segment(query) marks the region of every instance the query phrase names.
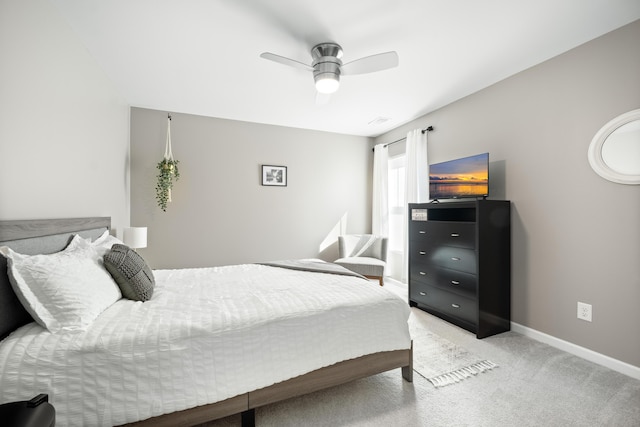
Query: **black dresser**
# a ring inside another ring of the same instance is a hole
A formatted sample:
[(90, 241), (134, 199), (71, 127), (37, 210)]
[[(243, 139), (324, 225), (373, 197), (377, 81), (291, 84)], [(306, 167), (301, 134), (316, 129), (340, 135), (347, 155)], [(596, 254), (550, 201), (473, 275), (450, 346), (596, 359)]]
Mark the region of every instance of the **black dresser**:
[(482, 199), (478, 200), (435, 203), (409, 204), (409, 305), (415, 306), (472, 332), (481, 338), (510, 330), (510, 269), (511, 259), (510, 201)]

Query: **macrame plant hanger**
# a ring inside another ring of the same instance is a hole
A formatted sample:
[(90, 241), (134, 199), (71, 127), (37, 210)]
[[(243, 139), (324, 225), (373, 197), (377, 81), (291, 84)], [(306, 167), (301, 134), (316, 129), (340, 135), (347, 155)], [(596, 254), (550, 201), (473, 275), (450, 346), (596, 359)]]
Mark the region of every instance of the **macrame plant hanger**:
[[(167, 125), (167, 131), (166, 142), (165, 147), (164, 158), (168, 163), (173, 164), (174, 160), (172, 152), (171, 141), (171, 133), (170, 129), (171, 121), (171, 116), (172, 115), (168, 114)], [(171, 187), (168, 190), (168, 202), (172, 202), (171, 191)]]
[(171, 116), (169, 113), (167, 121), (167, 133), (164, 156), (161, 162), (157, 166), (159, 173), (157, 177), (156, 193), (156, 197), (158, 204), (162, 211), (166, 211), (168, 203), (172, 201), (172, 197), (171, 192), (174, 182), (178, 180), (180, 176), (178, 168), (178, 161), (174, 159), (172, 151), (171, 140)]

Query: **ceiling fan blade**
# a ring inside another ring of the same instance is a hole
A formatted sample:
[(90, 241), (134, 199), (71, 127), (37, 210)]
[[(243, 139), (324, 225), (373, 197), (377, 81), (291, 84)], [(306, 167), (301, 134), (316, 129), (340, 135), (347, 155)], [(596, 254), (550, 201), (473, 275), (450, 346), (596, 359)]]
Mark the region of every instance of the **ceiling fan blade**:
[(394, 51), (390, 51), (361, 58), (344, 64), (341, 68), (341, 74), (346, 75), (352, 75), (370, 73), (396, 67), (399, 63), (399, 59), (397, 53)]
[(259, 56), (262, 58), (276, 62), (285, 65), (290, 66), (307, 71), (313, 71), (313, 67), (298, 61), (268, 52), (264, 52)]

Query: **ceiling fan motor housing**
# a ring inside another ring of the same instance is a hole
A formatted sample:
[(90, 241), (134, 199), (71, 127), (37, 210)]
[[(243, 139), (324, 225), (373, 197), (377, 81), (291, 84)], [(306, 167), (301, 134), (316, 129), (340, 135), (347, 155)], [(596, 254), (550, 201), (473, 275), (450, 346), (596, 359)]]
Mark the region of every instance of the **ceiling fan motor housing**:
[(340, 68), (342, 64), (341, 58), (343, 53), (342, 49), (338, 44), (332, 43), (323, 43), (317, 45), (312, 48), (311, 52), (313, 59), (312, 65), (313, 69), (314, 81), (317, 82), (320, 80), (328, 78), (337, 81), (340, 79)]

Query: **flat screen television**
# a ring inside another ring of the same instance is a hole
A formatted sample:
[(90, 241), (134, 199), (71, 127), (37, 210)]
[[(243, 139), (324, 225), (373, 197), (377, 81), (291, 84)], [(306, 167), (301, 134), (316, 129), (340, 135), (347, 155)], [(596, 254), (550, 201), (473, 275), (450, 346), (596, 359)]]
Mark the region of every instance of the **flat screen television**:
[(452, 160), (435, 164), (429, 165), (429, 196), (431, 200), (446, 199), (487, 197), (489, 194), (489, 153), (484, 153), (476, 155)]

